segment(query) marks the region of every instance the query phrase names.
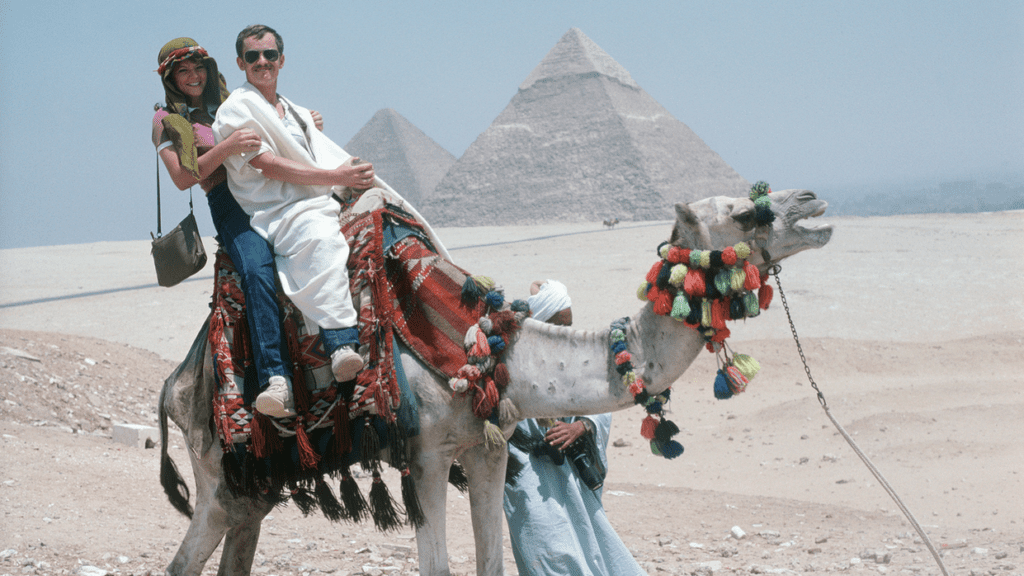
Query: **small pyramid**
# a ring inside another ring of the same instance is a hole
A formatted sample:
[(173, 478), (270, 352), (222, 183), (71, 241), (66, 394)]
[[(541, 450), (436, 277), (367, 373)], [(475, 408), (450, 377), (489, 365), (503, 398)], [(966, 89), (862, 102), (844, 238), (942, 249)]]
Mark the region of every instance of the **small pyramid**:
[(343, 148), (349, 153), (371, 162), (377, 175), (403, 196), (407, 200), (416, 205), (430, 194), (456, 160), (454, 156), (393, 109), (387, 108), (378, 111)]
[(611, 217), (627, 220), (672, 219), (674, 203), (719, 195), (744, 196), (751, 185), (708, 147), (701, 139), (639, 87), (627, 71), (579, 29), (571, 28), (521, 84), (517, 93), (490, 126), (473, 143), (419, 208), (435, 225), (491, 225), (499, 222), (520, 224), (566, 221), (596, 221)]

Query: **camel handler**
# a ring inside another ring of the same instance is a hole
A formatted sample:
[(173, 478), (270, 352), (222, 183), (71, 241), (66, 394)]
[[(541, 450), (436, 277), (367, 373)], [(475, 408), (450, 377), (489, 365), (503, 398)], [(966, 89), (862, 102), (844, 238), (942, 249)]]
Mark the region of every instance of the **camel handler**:
[[(584, 576), (647, 576), (612, 527), (603, 508), (601, 487), (593, 488), (584, 481), (562, 452), (585, 434), (592, 435), (602, 467), (608, 469), (606, 450), (613, 416), (605, 414), (551, 420), (526, 419), (517, 424), (517, 434), (546, 443), (558, 451), (556, 456), (548, 449), (527, 452), (510, 443), (509, 453), (524, 465), (514, 485), (506, 484), (503, 503), (512, 551), (519, 574), (523, 576), (545, 576), (551, 574), (570, 574)], [(528, 301), (533, 319), (562, 326), (572, 326), (571, 300), (564, 284), (553, 280), (532, 282)]]
[[(250, 216), (252, 228), (272, 245), (282, 290), (309, 321), (319, 326), (325, 350), (331, 357), (333, 375), (338, 382), (351, 381), (365, 365), (358, 351), (358, 316), (352, 302), (347, 271), (349, 248), (338, 221), (343, 207), (331, 196), (348, 188), (359, 190), (374, 189), (375, 195), (412, 213), (425, 226), (441, 256), (451, 258), (422, 217), (385, 183), (375, 177), (372, 163), (355, 164), (352, 157), (315, 127), (315, 121), (309, 110), (293, 103), (277, 93), (279, 73), (284, 64), (283, 39), (273, 28), (254, 24), (242, 30), (236, 39), (237, 66), (245, 72), (247, 82), (232, 92), (219, 109), (212, 127), (218, 143), (242, 128), (254, 131), (262, 140), (258, 151), (229, 156), (225, 161), (229, 188), (243, 210)], [(287, 386), (269, 388), (256, 401), (289, 407), (295, 401)]]
[(531, 296), (527, 299), (531, 312), (531, 317), (540, 321), (562, 326), (571, 326), (573, 322), (570, 297), (564, 284), (554, 280), (538, 281), (532, 283), (530, 289)]

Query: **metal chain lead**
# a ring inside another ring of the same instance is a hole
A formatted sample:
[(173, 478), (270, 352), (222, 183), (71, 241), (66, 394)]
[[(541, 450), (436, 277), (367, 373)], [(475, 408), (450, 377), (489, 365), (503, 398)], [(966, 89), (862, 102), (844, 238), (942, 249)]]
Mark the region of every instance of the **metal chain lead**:
[(768, 274), (774, 276), (780, 297), (806, 374), (811, 385), (815, 391), (819, 402), (828, 417), (847, 442), (864, 463), (897, 505), (920, 536), (945, 576), (950, 576), (937, 550), (923, 529), (881, 473), (831, 413), (823, 394), (812, 377), (810, 369), (802, 348), (779, 277), (781, 266), (774, 263), (768, 270)]

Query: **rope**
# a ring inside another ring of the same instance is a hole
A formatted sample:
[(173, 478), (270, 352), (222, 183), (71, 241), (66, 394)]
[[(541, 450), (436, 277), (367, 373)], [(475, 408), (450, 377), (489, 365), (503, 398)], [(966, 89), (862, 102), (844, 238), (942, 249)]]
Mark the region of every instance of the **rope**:
[(812, 387), (816, 392), (819, 403), (828, 417), (839, 432), (893, 500), (922, 539), (944, 575), (950, 576), (937, 550), (923, 529), (895, 491), (881, 473), (832, 414), (823, 394), (814, 380), (800, 342), (779, 277), (781, 266), (775, 264), (768, 270), (768, 274), (774, 276), (778, 290), (805, 372)]

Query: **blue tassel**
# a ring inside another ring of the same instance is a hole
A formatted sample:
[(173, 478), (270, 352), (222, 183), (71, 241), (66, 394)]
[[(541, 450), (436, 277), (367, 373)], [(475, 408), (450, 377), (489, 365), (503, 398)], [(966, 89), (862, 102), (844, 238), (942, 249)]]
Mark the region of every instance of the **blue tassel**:
[(661, 445), (660, 449), (662, 456), (668, 459), (673, 459), (683, 454), (684, 448), (678, 441), (671, 440)]
[(663, 403), (656, 401), (652, 401), (645, 407), (646, 411), (650, 414), (659, 414), (663, 409)]
[(728, 384), (728, 380), (723, 370), (719, 370), (714, 383), (714, 394), (716, 398), (720, 400), (724, 399), (728, 399), (732, 397), (733, 393)]
[(503, 351), (505, 344), (504, 340), (501, 336), (493, 335), (489, 337), (488, 336), (487, 340), (492, 352), (492, 355), (496, 355)]
[(627, 350), (627, 344), (623, 341), (619, 341), (611, 346), (612, 355), (616, 355), (623, 351)]
[(512, 302), (511, 307), (512, 312), (527, 312), (530, 310), (528, 302), (521, 299), (517, 299)]
[(486, 300), (488, 305), (495, 310), (500, 310), (504, 302), (504, 297), (502, 293), (495, 290), (489, 291), (486, 296)]

